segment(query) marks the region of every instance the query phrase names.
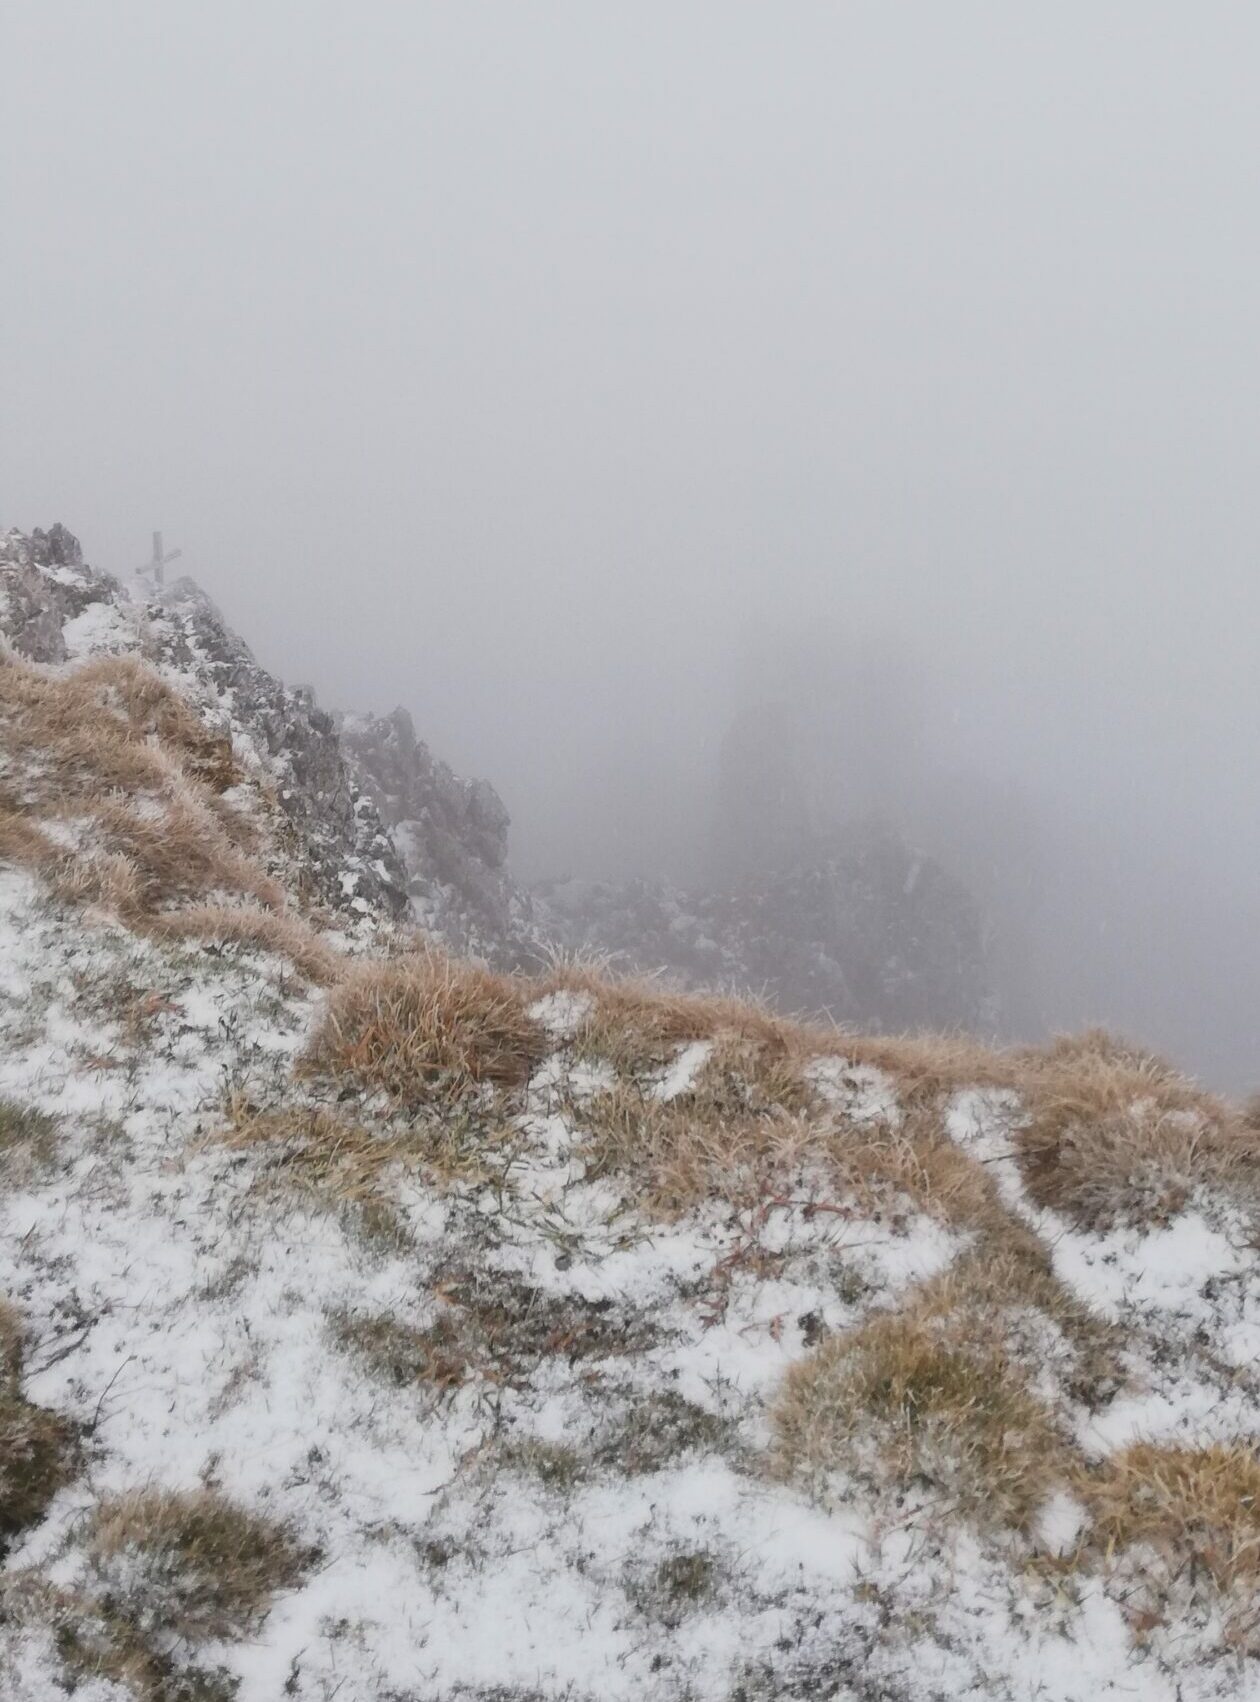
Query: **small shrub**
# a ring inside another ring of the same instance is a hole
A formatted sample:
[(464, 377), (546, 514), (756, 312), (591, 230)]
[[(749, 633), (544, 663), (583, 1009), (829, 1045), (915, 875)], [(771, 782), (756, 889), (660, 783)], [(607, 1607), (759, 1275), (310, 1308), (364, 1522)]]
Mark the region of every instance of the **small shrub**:
[(88, 1531), (93, 1569), (108, 1610), (144, 1635), (166, 1635), (190, 1644), (243, 1636), (258, 1628), (276, 1592), (299, 1583), (313, 1557), (296, 1545), (286, 1529), (211, 1490), (183, 1493), (151, 1490), (118, 1497), (99, 1506)]

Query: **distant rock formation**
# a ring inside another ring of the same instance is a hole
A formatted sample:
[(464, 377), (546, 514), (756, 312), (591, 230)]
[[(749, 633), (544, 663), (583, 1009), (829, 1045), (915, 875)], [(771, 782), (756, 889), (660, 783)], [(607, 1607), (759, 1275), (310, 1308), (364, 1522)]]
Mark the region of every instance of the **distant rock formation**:
[(540, 925), (569, 948), (604, 953), (625, 968), (662, 971), (685, 986), (720, 985), (763, 994), (780, 1009), (891, 1029), (980, 1026), (987, 1018), (982, 917), (967, 891), (937, 863), (914, 851), (891, 832), (873, 830), (833, 839), (808, 862), (767, 872), (723, 891), (689, 892), (663, 882), (638, 881), (620, 885), (572, 882), (547, 884), (537, 892)]

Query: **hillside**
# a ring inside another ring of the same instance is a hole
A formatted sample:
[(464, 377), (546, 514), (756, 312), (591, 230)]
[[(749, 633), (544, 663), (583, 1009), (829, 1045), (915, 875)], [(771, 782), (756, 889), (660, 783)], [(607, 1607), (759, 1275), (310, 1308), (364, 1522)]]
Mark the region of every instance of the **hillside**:
[[(81, 1702), (598, 1702), (645, 1697), (705, 1702), (1143, 1697), (1165, 1702), (1260, 1696), (1260, 1274), (1256, 1258), (1260, 1123), (1139, 1050), (1094, 1033), (1037, 1051), (993, 1052), (964, 1039), (879, 1037), (790, 1021), (750, 1003), (616, 979), (574, 960), (516, 975), (455, 955), (434, 936), (485, 939), (488, 916), (526, 914), (495, 884), (495, 812), (435, 774), (448, 815), (358, 782), (333, 720), (262, 672), (192, 586), (133, 602), (56, 530), (0, 550), (0, 1695), (27, 1702), (73, 1694)], [(432, 932), (416, 931), (390, 810), (469, 845), (427, 891)]]

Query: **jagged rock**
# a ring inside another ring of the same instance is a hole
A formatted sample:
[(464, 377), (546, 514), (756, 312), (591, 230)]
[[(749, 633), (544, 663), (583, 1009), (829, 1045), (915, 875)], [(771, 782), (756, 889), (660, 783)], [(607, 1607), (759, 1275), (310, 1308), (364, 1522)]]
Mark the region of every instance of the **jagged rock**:
[(323, 901), (362, 909), (382, 909), (397, 919), (406, 913), (406, 872), (371, 800), (362, 793), (348, 770), (333, 716), (319, 709), (309, 688), (290, 689), (258, 664), (244, 641), (229, 629), (215, 605), (193, 581), (184, 576), (154, 595), (148, 607), (151, 639), (163, 661), (208, 680), (219, 697), (232, 705), (234, 715), (277, 780), (280, 802), (302, 835), (315, 885)]
[(0, 611), (0, 626), (17, 652), (32, 661), (57, 663), (66, 660), (65, 623), (81, 615), (90, 603), (107, 601), (116, 582), (83, 567), (81, 550), (77, 539), (58, 523), (47, 533), (37, 528), (29, 537), (14, 530), (0, 537), (0, 587), (5, 595)]
[(512, 881), (506, 870), (509, 815), (495, 789), (486, 780), (462, 780), (417, 737), (409, 713), (400, 708), (383, 717), (345, 715), (339, 720), (342, 743), (360, 786), (374, 801), (393, 837), (408, 872), (408, 891), (421, 925), (460, 951), (506, 967), (538, 962), (542, 951), (528, 895)]

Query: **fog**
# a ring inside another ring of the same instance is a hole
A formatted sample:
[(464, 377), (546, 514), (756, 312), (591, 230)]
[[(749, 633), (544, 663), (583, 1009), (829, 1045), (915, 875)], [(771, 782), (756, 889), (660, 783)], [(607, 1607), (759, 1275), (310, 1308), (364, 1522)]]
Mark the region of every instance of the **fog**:
[(493, 778), (513, 813), (513, 860), (521, 875), (665, 873), (696, 878), (721, 735), (740, 706), (784, 692), (834, 807), (883, 814), (954, 866), (996, 915), (1009, 1033), (1101, 1020), (1164, 1048), (1228, 1089), (1260, 1083), (1260, 816), (1255, 729), (1260, 716), (1260, 315), (1260, 12), (1237, 4), (515, 4), (221, 0), (214, 6), (7, 0), (0, 23), (4, 65), (0, 303), (0, 525), (69, 524), (97, 565), (128, 574), (158, 527), (266, 663), (334, 704), (383, 710), (404, 702), (433, 747), (461, 770)]

